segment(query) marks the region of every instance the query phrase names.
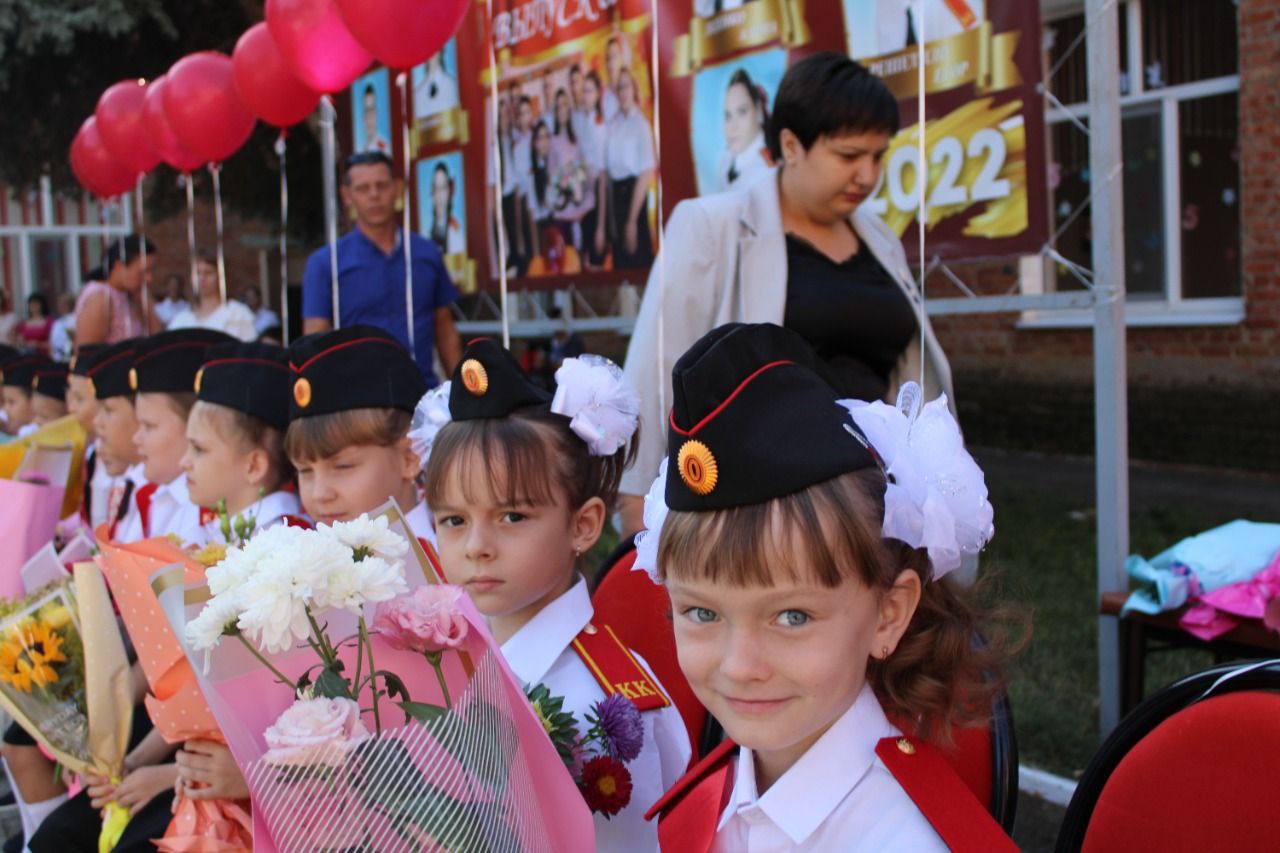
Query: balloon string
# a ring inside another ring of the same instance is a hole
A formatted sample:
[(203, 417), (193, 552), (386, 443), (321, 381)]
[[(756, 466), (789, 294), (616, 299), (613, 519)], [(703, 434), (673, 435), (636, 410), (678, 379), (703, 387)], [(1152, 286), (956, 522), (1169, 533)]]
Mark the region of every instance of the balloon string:
[(925, 389), (926, 338), (925, 331), (926, 316), (925, 309), (926, 265), (926, 238), (928, 169), (926, 163), (926, 119), (925, 100), (926, 94), (925, 17), (924, 2), (916, 3), (919, 19), (919, 26), (917, 42), (918, 85), (917, 108), (918, 130), (918, 150), (917, 185), (919, 201), (918, 220), (919, 264), (918, 323), (920, 338), (920, 388)]
[[(492, 142), (493, 148), (488, 155), (497, 166), (495, 174), (494, 203), (497, 215), (499, 255), (500, 316), (504, 348), (510, 349), (510, 324), (507, 309), (508, 290), (509, 286), (507, 276), (509, 248), (506, 241), (505, 211), (503, 206), (504, 166), (501, 154), (501, 143), (498, 118), (499, 114), (499, 92), (497, 60), (491, 32), (487, 37), (490, 78), (491, 120), (493, 129)], [(492, 0), (487, 0), (487, 12), (490, 26), (493, 20), (493, 9)]]
[(411, 197), (410, 184), (412, 177), (412, 162), (409, 101), (409, 77), (408, 72), (402, 71), (395, 77), (400, 90), (402, 114), (402, 134), (405, 178), (403, 188), (403, 197), (402, 238), (405, 268), (405, 301), (409, 346), (410, 351), (416, 360), (415, 326), (411, 248)]
[[(121, 215), (121, 228), (118, 233), (117, 243), (120, 262), (123, 264), (127, 263), (126, 250), (126, 236), (124, 216), (126, 208), (122, 196), (117, 196), (110, 203), (112, 208), (118, 207)], [(126, 332), (129, 337), (135, 336), (132, 311), (128, 310), (126, 314)], [(111, 270), (107, 270), (108, 278)]]
[(336, 167), (336, 146), (335, 129), (336, 111), (331, 97), (326, 94), (321, 98), (320, 115), (320, 123), (322, 130), (322, 156), (325, 178), (325, 205), (331, 279), (332, 324), (334, 329), (341, 328), (337, 250), (337, 200), (335, 196), (336, 188), (332, 186)]
[(282, 129), (275, 144), (275, 149), (279, 160), (280, 182), (280, 207), (281, 221), (279, 241), (280, 261), (280, 292), (283, 345), (288, 346), (289, 340), (288, 262), (287, 257), (288, 195), (286, 163), (286, 131)]
[[(657, 384), (660, 410), (665, 417), (667, 412), (666, 403), (666, 389), (671, 377), (664, 365), (665, 349), (665, 330), (663, 304), (665, 297), (665, 273), (667, 252), (663, 251), (665, 244), (662, 171), (660, 162), (655, 172), (657, 228), (660, 246), (660, 254), (663, 259), (658, 268), (659, 307), (657, 322), (658, 356), (656, 363), (659, 375)], [(655, 157), (660, 160), (662, 150), (661, 141), (659, 57), (659, 7), (656, 3), (652, 6), (653, 14), (651, 25), (651, 52), (650, 63), (653, 91), (653, 122)]]
[(221, 304), (225, 305), (227, 301), (227, 291), (223, 239), (223, 224), (222, 201), (220, 185), (220, 163), (210, 163), (208, 167), (212, 177), (215, 200), (216, 261)]
[(187, 206), (187, 236), (190, 266), (190, 282), (193, 295), (198, 302), (199, 296), (199, 288), (197, 278), (197, 267), (195, 223), (194, 216), (194, 178), (192, 172), (185, 172), (184, 178)]
[(141, 288), (141, 305), (144, 328), (149, 334), (151, 330), (150, 315), (149, 282), (147, 282), (147, 247), (146, 243), (143, 192), (144, 174), (139, 173), (136, 183), (136, 194), (137, 232), (139, 239), (139, 250), (143, 273), (144, 284)]

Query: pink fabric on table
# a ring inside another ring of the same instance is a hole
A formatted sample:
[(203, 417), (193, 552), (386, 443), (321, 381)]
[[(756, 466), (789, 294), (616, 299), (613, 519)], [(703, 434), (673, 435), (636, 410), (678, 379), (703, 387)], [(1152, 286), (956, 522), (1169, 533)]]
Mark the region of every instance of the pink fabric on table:
[(1200, 639), (1209, 641), (1229, 631), (1238, 625), (1241, 619), (1263, 619), (1269, 602), (1280, 597), (1280, 552), (1266, 567), (1251, 579), (1221, 587), (1200, 597), (1199, 602), (1182, 615), (1179, 621), (1180, 627)]

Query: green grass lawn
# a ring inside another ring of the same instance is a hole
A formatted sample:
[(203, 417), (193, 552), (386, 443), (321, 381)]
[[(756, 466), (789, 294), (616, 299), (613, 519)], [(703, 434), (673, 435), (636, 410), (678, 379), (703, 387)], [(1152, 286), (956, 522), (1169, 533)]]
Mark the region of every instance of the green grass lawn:
[[(1014, 664), (1014, 679), (1010, 689), (1022, 762), (1075, 779), (1099, 744), (1098, 715), (1095, 520), (1093, 510), (1031, 486), (993, 485), (992, 500), (996, 510), (997, 535), (983, 557), (983, 570), (997, 572), (992, 592), (1001, 600), (1025, 607), (1031, 614), (1032, 634), (1027, 648)], [(1185, 537), (1229, 521), (1234, 514), (1216, 514), (1211, 507), (1191, 508), (1183, 506), (1142, 509), (1131, 514), (1131, 551), (1151, 557)], [(1171, 651), (1147, 658), (1147, 692), (1212, 664), (1212, 655), (1191, 651)]]

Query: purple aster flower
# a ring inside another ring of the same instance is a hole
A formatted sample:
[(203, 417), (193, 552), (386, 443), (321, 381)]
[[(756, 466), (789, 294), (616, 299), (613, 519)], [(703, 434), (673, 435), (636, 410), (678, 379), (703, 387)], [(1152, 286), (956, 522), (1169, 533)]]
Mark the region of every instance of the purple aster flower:
[(632, 701), (620, 694), (614, 693), (596, 705), (596, 727), (602, 733), (604, 744), (609, 754), (624, 763), (632, 760), (638, 756), (643, 746), (644, 736), (644, 726), (640, 713)]

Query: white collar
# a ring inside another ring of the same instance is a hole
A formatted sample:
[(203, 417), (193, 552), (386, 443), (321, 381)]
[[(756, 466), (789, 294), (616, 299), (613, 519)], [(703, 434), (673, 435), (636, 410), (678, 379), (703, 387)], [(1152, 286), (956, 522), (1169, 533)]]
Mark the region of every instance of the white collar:
[(763, 132), (755, 136), (749, 145), (740, 152), (734, 155), (733, 162), (739, 169), (743, 169), (754, 160), (759, 160), (763, 161), (761, 151), (766, 147)]
[(123, 475), (124, 479), (135, 484), (135, 488), (143, 486), (148, 483), (144, 473), (144, 463), (138, 463), (127, 468)]
[(797, 845), (803, 844), (835, 810), (867, 773), (876, 759), (875, 749), (880, 739), (902, 734), (886, 718), (869, 684), (864, 686), (853, 704), (762, 796), (757, 793), (752, 749), (741, 748), (737, 761), (733, 790), (727, 807), (720, 819), (718, 830), (722, 830), (732, 816), (744, 809), (757, 807)]
[(158, 485), (153, 500), (165, 494), (176, 503), (181, 504), (190, 502), (186, 473), (183, 473), (168, 483)]
[(579, 576), (571, 588), (546, 606), (501, 646), (501, 650), (514, 674), (526, 685), (535, 685), (542, 682), (550, 668), (591, 620), (594, 613), (585, 579)]

